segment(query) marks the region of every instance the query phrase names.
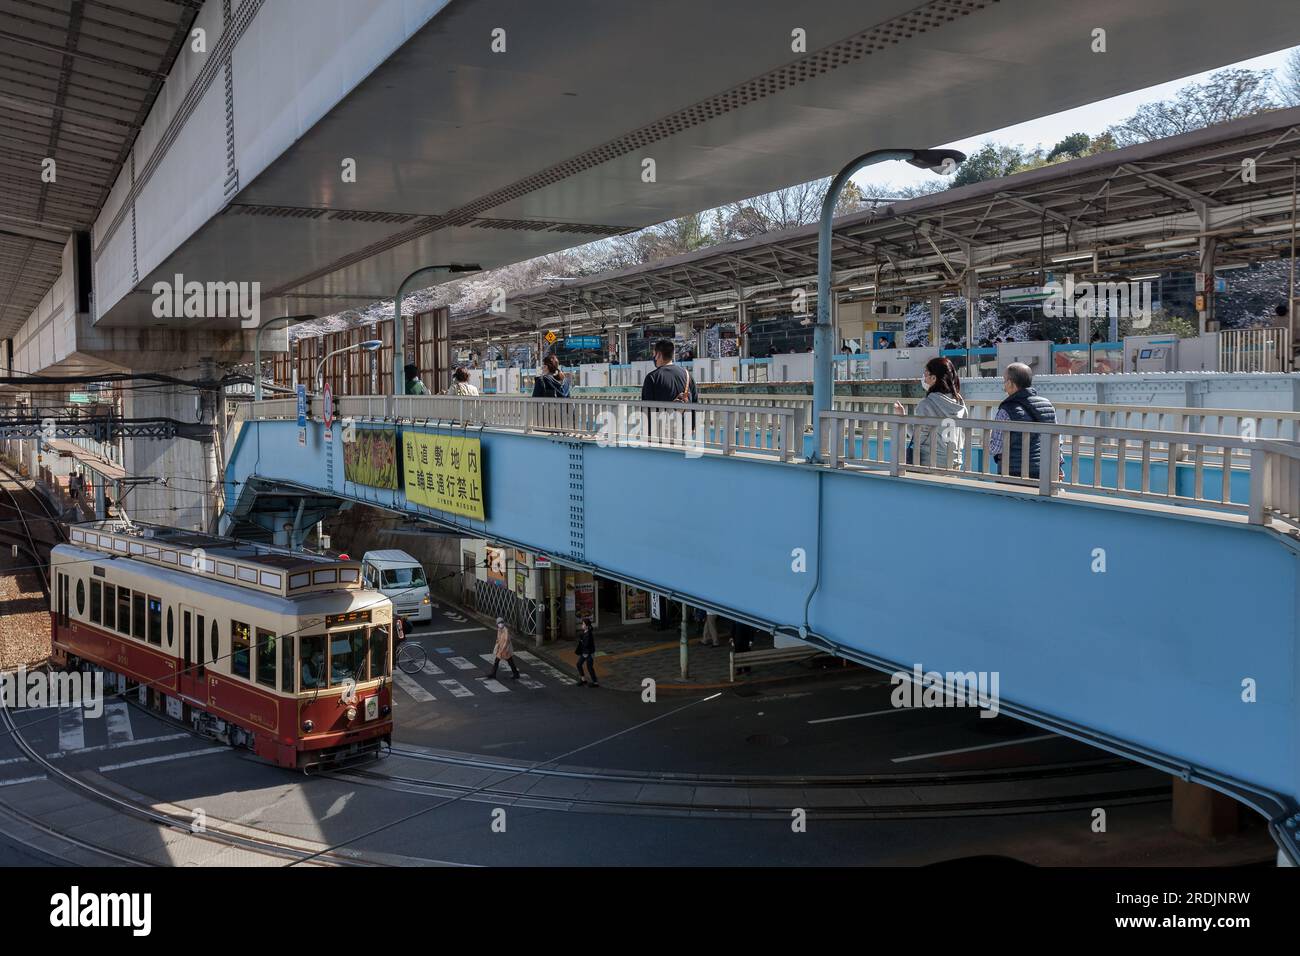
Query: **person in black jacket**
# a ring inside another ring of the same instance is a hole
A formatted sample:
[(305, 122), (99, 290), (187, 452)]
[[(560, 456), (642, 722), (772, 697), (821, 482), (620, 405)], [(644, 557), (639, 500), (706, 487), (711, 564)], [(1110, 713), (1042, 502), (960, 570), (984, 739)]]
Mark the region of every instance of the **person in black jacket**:
[(558, 359), (554, 354), (550, 354), (543, 360), (543, 373), (536, 378), (532, 398), (570, 398), (571, 377), (562, 370)]
[(675, 346), (671, 340), (663, 339), (654, 342), (654, 360), (656, 367), (645, 377), (642, 387), (641, 402), (678, 402), (688, 397), (689, 402), (693, 404), (698, 402), (698, 392), (693, 378), (685, 368), (674, 364)]
[[(1033, 374), (1029, 366), (1022, 363), (1011, 363), (1004, 371), (1004, 390), (1007, 396), (1000, 405), (994, 420), (1029, 422), (1053, 425), (1056, 421), (1056, 411), (1051, 402), (1032, 387)], [(1008, 439), (1002, 430), (992, 431), (988, 444), (988, 450), (1000, 472), (1003, 453), (1009, 454), (1008, 474), (1021, 478), (1025, 432), (1011, 431)], [(1036, 479), (1040, 473), (1040, 451), (1042, 434), (1032, 432), (1029, 436), (1029, 477)], [(1056, 463), (1059, 477), (1063, 477), (1063, 448)]]
[(578, 640), (576, 649), (577, 659), (577, 667), (580, 685), (587, 685), (584, 675), (584, 663), (591, 680), (590, 687), (599, 687), (597, 676), (594, 667), (595, 646), (594, 629), (589, 619), (585, 618), (580, 622)]

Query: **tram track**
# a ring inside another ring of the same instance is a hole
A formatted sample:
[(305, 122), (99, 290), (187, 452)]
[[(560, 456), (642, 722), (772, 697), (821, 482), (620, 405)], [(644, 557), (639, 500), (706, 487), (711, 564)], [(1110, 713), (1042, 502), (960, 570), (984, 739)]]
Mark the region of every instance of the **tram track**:
[[(330, 776), (390, 790), (451, 798), (509, 803), (548, 810), (753, 819), (788, 819), (793, 808), (804, 807), (811, 816), (843, 820), (908, 819), (1045, 813), (1107, 805), (1165, 802), (1170, 799), (1169, 785), (1164, 776), (1116, 759), (1009, 769), (864, 774), (843, 776), (777, 776), (703, 775), (529, 767), (471, 755), (430, 753), (394, 747), (391, 756), (490, 776), (467, 782), (361, 769), (339, 770)], [(601, 796), (601, 788), (622, 792), (622, 796)], [(985, 797), (972, 795), (972, 787), (989, 791)], [(544, 781), (551, 790), (568, 792), (537, 792)], [(690, 799), (683, 798), (683, 788), (690, 788)], [(531, 777), (533, 785), (519, 785)], [(1020, 789), (1043, 792), (1016, 793)]]

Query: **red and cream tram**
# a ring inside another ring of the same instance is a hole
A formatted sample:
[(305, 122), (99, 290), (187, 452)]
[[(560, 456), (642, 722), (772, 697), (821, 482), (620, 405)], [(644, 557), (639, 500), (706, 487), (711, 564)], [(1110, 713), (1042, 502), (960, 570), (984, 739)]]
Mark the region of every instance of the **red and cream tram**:
[(311, 768), (374, 755), (391, 739), (392, 603), (379, 592), (363, 589), (359, 562), (336, 560), (178, 530), (104, 522), (70, 527), (68, 543), (54, 547), (51, 559), (53, 638), (55, 663), (75, 666), (84, 661), (119, 675), (127, 688), (138, 684), (142, 700), (206, 734), (286, 767)]

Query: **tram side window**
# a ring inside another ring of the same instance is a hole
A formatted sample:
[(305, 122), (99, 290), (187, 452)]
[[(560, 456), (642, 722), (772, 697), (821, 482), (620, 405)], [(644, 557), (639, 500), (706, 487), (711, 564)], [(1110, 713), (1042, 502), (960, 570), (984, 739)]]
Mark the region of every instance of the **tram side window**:
[(249, 625), (232, 620), (231, 625), (231, 652), (230, 657), (232, 674), (247, 679), (250, 675), (250, 654), (251, 632)]
[(309, 635), (299, 637), (299, 654), (300, 688), (305, 691), (325, 686), (325, 635)]
[(117, 593), (117, 630), (124, 635), (130, 636), (131, 606), (131, 593), (128, 589), (119, 587)]
[(276, 685), (276, 635), (263, 629), (257, 629), (256, 678), (257, 682), (274, 689)]
[[(205, 670), (205, 659), (204, 648), (205, 626), (205, 617), (201, 614), (197, 616), (197, 625), (195, 631), (196, 638), (195, 642), (197, 653), (197, 676), (203, 677)], [(214, 627), (214, 638), (215, 636), (215, 625)]]
[(294, 692), (293, 680), (295, 657), (293, 649), (293, 636), (284, 636), (279, 639), (281, 648), (280, 663), (280, 673), (281, 691), (287, 693)]
[(162, 641), (162, 603), (160, 599), (150, 595), (147, 600), (148, 604), (148, 642), (160, 646)]
[(94, 624), (102, 624), (103, 592), (103, 586), (101, 582), (97, 581), (91, 581), (90, 594), (90, 621)]
[(330, 641), (330, 686), (340, 686), (349, 679), (360, 681), (366, 679), (366, 633), (364, 627), (352, 630), (336, 632), (329, 635)]
[(131, 596), (132, 618), (132, 636), (141, 640), (146, 639), (146, 597), (143, 593), (132, 592)]
[(106, 629), (115, 629), (116, 590), (115, 586), (106, 583), (103, 588), (104, 597), (103, 610), (103, 624)]
[(389, 628), (385, 626), (371, 627), (370, 636), (370, 679), (378, 679), (388, 675), (388, 642)]

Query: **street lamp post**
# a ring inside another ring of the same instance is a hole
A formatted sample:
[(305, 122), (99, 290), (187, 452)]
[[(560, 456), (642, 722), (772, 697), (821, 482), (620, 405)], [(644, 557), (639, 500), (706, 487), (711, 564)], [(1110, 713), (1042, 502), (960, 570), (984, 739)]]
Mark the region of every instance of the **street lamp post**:
[(402, 304), (405, 296), (420, 277), (442, 271), (455, 274), (482, 271), (478, 264), (440, 264), (420, 268), (409, 274), (400, 284), (395, 298), (394, 309), (393, 344), (393, 395), (400, 396), (405, 394), (404, 368), (405, 364), (404, 325), (402, 310)]
[(323, 377), (323, 370), (329, 359), (336, 355), (359, 349), (372, 352), (380, 348), (383, 344), (381, 340), (368, 340), (328, 352), (319, 362), (316, 375), (317, 393), (322, 395), (324, 386)]
[[(905, 149), (901, 150), (876, 150), (863, 154), (844, 167), (835, 177), (828, 188), (822, 206), (818, 250), (817, 319), (814, 329), (814, 369), (813, 424), (815, 434), (820, 413), (831, 410), (833, 403), (833, 359), (835, 348), (831, 318), (831, 247), (833, 214), (841, 191), (850, 178), (866, 166), (889, 160), (902, 160), (924, 169), (948, 173), (966, 158), (962, 152), (945, 149), (921, 150)], [(814, 442), (814, 456), (818, 455), (817, 446)]]
[(262, 401), (262, 377), (260, 343), (262, 333), (274, 326), (281, 323), (291, 325), (300, 322), (312, 320), (318, 317), (313, 314), (285, 316), (274, 317), (260, 326), (255, 336), (254, 349), (254, 374), (253, 379), (254, 401)]

